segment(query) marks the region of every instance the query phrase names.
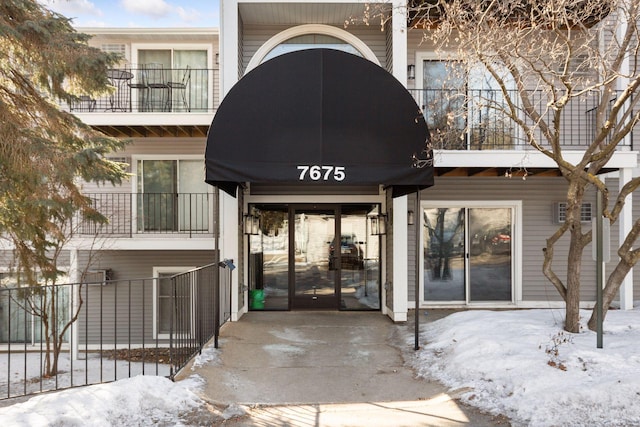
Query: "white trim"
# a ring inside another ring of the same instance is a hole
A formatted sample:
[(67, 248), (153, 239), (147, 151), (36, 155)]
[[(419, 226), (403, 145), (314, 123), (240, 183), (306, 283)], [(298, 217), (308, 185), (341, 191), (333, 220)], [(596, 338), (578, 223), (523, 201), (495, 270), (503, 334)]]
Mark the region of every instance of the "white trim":
[[(138, 61), (138, 54), (140, 50), (155, 50), (170, 51), (171, 65), (173, 69), (174, 59), (174, 51), (178, 50), (185, 51), (206, 51), (207, 59), (206, 57), (207, 64), (206, 68), (209, 70), (214, 70), (214, 58), (215, 54), (211, 43), (194, 43), (164, 42), (162, 43), (131, 43), (130, 63), (136, 66), (140, 65)], [(207, 93), (207, 110), (210, 111), (213, 109), (213, 95), (216, 83), (213, 77), (213, 71), (208, 72)]]
[[(436, 208), (506, 208), (511, 210), (513, 235), (517, 238), (512, 239), (512, 258), (511, 301), (503, 301), (473, 302), (469, 300), (469, 284), (468, 269), (465, 262), (465, 301), (438, 301), (432, 304), (425, 302), (424, 293), (424, 267), (419, 270), (419, 299), (421, 308), (448, 307), (455, 307), (459, 306), (468, 307), (513, 307), (520, 304), (522, 299), (522, 263), (523, 219), (522, 200), (478, 201), (463, 201), (421, 200), (421, 210)], [(422, 249), (424, 244), (423, 233), (420, 233), (420, 265), (424, 265), (424, 253)], [(423, 214), (418, 214), (418, 226), (423, 227)], [(468, 236), (465, 235), (466, 254), (469, 250)], [(469, 225), (465, 222), (465, 228)]]
[(392, 256), (393, 269), (392, 286), (393, 291), (391, 296), (392, 300), (392, 307), (388, 307), (394, 321), (402, 321), (406, 320), (408, 309), (408, 288), (409, 284), (408, 277), (409, 266), (408, 261), (409, 250), (408, 245), (408, 205), (408, 196), (404, 196), (393, 198), (392, 207), (392, 226), (393, 232), (392, 237), (393, 241), (392, 246), (393, 251)]
[[(619, 232), (618, 241), (623, 242), (631, 231), (634, 222), (633, 217), (633, 192), (626, 197), (625, 203), (619, 217)], [(626, 275), (623, 280), (620, 287), (619, 294), (620, 308), (624, 310), (629, 310), (633, 309), (634, 301), (634, 268), (632, 267)], [(618, 184), (619, 191), (630, 181), (633, 179), (633, 169), (629, 168), (624, 168), (619, 171)]]
[(261, 64), (268, 53), (285, 41), (297, 36), (309, 34), (319, 34), (331, 36), (339, 39), (349, 44), (361, 53), (364, 58), (380, 66), (380, 62), (373, 52), (367, 45), (354, 35), (340, 28), (328, 25), (320, 24), (304, 24), (287, 29), (273, 36), (258, 49), (249, 62), (245, 74)]
[(416, 51), (415, 56), (415, 74), (414, 85), (415, 89), (420, 90), (425, 89), (423, 86), (424, 81), (423, 76), (424, 72), (423, 61), (428, 60), (440, 60), (445, 61), (448, 59), (444, 59), (439, 55), (435, 52)]
[[(157, 160), (164, 161), (176, 161), (177, 165), (176, 188), (179, 188), (179, 164), (181, 160), (202, 160), (202, 156), (190, 154), (145, 154), (141, 155), (131, 155), (131, 161), (130, 165), (131, 171), (131, 194), (138, 194), (138, 163), (140, 160), (145, 161)], [(133, 197), (131, 201), (131, 209), (132, 221), (131, 225), (136, 230), (136, 234), (141, 236), (148, 237), (151, 233), (138, 230), (138, 214), (137, 197)], [(213, 197), (209, 197), (208, 207), (209, 212), (213, 212)], [(212, 222), (208, 217), (208, 228), (206, 234), (212, 233)], [(207, 194), (213, 195), (213, 186), (207, 186)], [(183, 233), (189, 237), (190, 231), (186, 229)], [(140, 193), (144, 193), (144, 188), (142, 188)], [(166, 239), (166, 236), (161, 237)], [(204, 173), (202, 178), (204, 179)]]
[(170, 338), (169, 334), (158, 334), (157, 326), (158, 318), (158, 306), (157, 302), (158, 294), (158, 278), (161, 273), (177, 274), (193, 270), (197, 267), (161, 266), (154, 266), (153, 269), (152, 303), (153, 333), (153, 339), (168, 339)]
[[(384, 193), (377, 195), (366, 195), (362, 196), (354, 195), (257, 195), (251, 196), (249, 186), (244, 190), (242, 215), (247, 214), (249, 204), (336, 204), (365, 203), (380, 204), (381, 212), (387, 212)], [(243, 273), (244, 287), (243, 291), (245, 304), (241, 307), (237, 307), (237, 312), (231, 314), (238, 319), (245, 313), (249, 311), (248, 301), (249, 283), (249, 252), (248, 237), (243, 232), (242, 236), (243, 242), (243, 253), (239, 255), (243, 257), (245, 267)], [(386, 293), (384, 285), (386, 274), (386, 246), (385, 239), (381, 239), (379, 248), (380, 252), (380, 280), (381, 296), (380, 307), (383, 314), (387, 314), (388, 310), (385, 303)], [(234, 277), (234, 283), (232, 288), (232, 292), (238, 293), (239, 280)], [(240, 234), (235, 231), (234, 235)], [(240, 222), (240, 217), (236, 219)]]

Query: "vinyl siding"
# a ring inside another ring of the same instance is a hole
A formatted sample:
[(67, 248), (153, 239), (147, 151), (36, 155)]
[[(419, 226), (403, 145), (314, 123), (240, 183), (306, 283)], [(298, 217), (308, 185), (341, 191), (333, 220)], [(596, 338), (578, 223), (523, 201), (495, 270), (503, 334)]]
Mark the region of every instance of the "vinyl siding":
[[(147, 347), (154, 345), (153, 325), (153, 267), (196, 267), (210, 264), (214, 257), (213, 251), (101, 251), (93, 254), (90, 270), (111, 269), (114, 282), (104, 286), (87, 286), (88, 296), (81, 311), (78, 327), (81, 345), (96, 344), (129, 343), (140, 344), (144, 338)], [(81, 265), (86, 265), (89, 261), (89, 253), (81, 253)]]
[[(547, 281), (542, 272), (543, 255), (542, 250), (546, 244), (546, 240), (558, 227), (553, 221), (553, 203), (565, 200), (566, 184), (562, 178), (531, 177), (525, 181), (521, 179), (495, 178), (487, 178), (467, 179), (436, 177), (435, 185), (431, 188), (422, 191), (422, 200), (447, 201), (522, 201), (522, 245), (523, 251), (521, 260), (514, 260), (522, 264), (522, 301), (545, 301), (554, 302), (562, 300), (555, 288)], [(581, 300), (592, 302), (595, 298), (595, 264), (591, 259), (591, 251), (588, 247), (583, 257)], [(554, 269), (562, 280), (566, 280), (566, 257), (568, 253), (568, 238), (559, 242), (555, 247)], [(415, 275), (412, 267), (415, 260), (415, 230), (409, 226), (409, 300), (414, 301), (414, 285)], [(595, 205), (595, 194), (590, 192), (585, 201), (590, 201)], [(590, 224), (582, 223), (585, 228), (590, 228)], [(412, 206), (411, 199), (408, 204)]]
[[(241, 52), (242, 56), (242, 70), (245, 71), (251, 59), (258, 49), (267, 42), (270, 38), (287, 29), (289, 26), (251, 26), (245, 25), (244, 28), (241, 43), (243, 48)], [(383, 68), (387, 68), (387, 60), (386, 56), (387, 44), (385, 33), (381, 32), (379, 27), (355, 26), (351, 26), (348, 30), (366, 44), (375, 54), (380, 63)]]

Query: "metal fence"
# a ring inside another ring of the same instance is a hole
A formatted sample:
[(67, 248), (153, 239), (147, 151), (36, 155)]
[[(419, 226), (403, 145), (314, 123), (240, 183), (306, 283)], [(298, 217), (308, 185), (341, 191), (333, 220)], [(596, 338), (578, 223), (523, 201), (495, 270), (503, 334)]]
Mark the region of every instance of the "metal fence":
[[(98, 280), (79, 283), (36, 287), (0, 287), (0, 400), (42, 392), (114, 381), (138, 375), (157, 375), (172, 378), (214, 337), (217, 345), (218, 328), (230, 319), (230, 275), (218, 265), (211, 264), (182, 274), (130, 280), (109, 280), (105, 273)], [(51, 357), (56, 346), (59, 350), (57, 365)], [(215, 274), (220, 278), (216, 285)]]
[(108, 235), (116, 237), (131, 237), (135, 234), (179, 234), (191, 236), (196, 235), (212, 235), (210, 216), (213, 207), (211, 194), (206, 193), (89, 193), (84, 195), (91, 199), (93, 207), (108, 219), (105, 224), (99, 224), (77, 218), (72, 226), (73, 234), (90, 235)]
[[(540, 127), (525, 115), (519, 93), (515, 91), (508, 91), (507, 97), (501, 90), (489, 89), (455, 88), (457, 89), (414, 89), (410, 91), (424, 115), (430, 130), (434, 148), (449, 150), (506, 150), (521, 149), (529, 144), (523, 132), (509, 114), (509, 100), (516, 109), (517, 116), (529, 125), (542, 147), (549, 147)], [(600, 93), (596, 91), (586, 93), (563, 108), (557, 130), (560, 134), (562, 148), (569, 149), (585, 149), (592, 141), (596, 131), (595, 110), (600, 101)], [(552, 133), (556, 131), (554, 116), (555, 110), (550, 107), (550, 100), (545, 92), (537, 91), (528, 92), (529, 101), (550, 127)], [(632, 137), (619, 144), (623, 148), (628, 149), (633, 147)]]

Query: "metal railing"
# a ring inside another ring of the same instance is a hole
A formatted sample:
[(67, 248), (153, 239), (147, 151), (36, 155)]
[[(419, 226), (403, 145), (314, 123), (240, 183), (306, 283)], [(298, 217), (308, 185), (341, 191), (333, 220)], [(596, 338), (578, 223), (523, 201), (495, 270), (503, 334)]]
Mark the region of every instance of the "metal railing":
[[(509, 106), (504, 94), (499, 89), (414, 89), (410, 91), (423, 113), (431, 133), (434, 148), (449, 150), (506, 150), (521, 149), (529, 145), (522, 130), (508, 115)], [(561, 146), (566, 149), (583, 149), (591, 143), (596, 132), (594, 119), (595, 109), (600, 101), (600, 93), (595, 91), (583, 95), (581, 99), (573, 101), (562, 110), (558, 129), (561, 134)], [(549, 100), (545, 93), (532, 91), (528, 94), (531, 103), (555, 133), (553, 109), (549, 107)], [(509, 91), (509, 98), (518, 110), (518, 115), (533, 129), (538, 141), (545, 147), (550, 146), (542, 134), (541, 128), (524, 115), (518, 91)], [(633, 144), (630, 138), (627, 142), (621, 143), (620, 147), (631, 148)]]
[(72, 226), (72, 232), (81, 235), (105, 235), (117, 237), (129, 237), (142, 234), (178, 234), (191, 237), (195, 235), (212, 235), (210, 220), (213, 198), (207, 193), (89, 193), (84, 194), (91, 199), (93, 207), (108, 219), (104, 225), (77, 218)]
[[(108, 382), (139, 375), (154, 375), (172, 378), (218, 333), (220, 326), (230, 319), (230, 275), (217, 265), (211, 264), (191, 271), (172, 276), (130, 280), (101, 280), (89, 282), (28, 288), (20, 287), (0, 287), (0, 400), (42, 392)], [(52, 369), (47, 370), (48, 347), (58, 346), (60, 350), (56, 365), (49, 365)], [(214, 279), (219, 274), (219, 288), (216, 294)]]
[(162, 112), (181, 113), (203, 113), (215, 111), (219, 104), (219, 69), (169, 68), (152, 68), (148, 66), (140, 66), (131, 68), (121, 68), (109, 70), (107, 76), (113, 89), (112, 94), (98, 98), (93, 98), (87, 95), (80, 96), (76, 101), (63, 105), (68, 111), (79, 113), (154, 113)]

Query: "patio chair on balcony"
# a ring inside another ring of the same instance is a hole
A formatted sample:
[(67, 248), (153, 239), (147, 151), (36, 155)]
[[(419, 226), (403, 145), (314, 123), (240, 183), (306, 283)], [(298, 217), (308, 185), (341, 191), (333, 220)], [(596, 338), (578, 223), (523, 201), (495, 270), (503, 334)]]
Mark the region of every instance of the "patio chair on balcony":
[(85, 112), (91, 112), (95, 111), (96, 105), (96, 100), (87, 95), (80, 95), (77, 100), (71, 101), (70, 106), (70, 111)]
[(178, 94), (180, 96), (180, 100), (178, 102), (182, 101), (182, 106), (186, 111), (190, 112), (190, 105), (186, 93), (188, 88), (190, 84), (191, 76), (191, 68), (188, 66), (186, 66), (182, 78), (179, 82), (171, 81), (167, 82), (169, 89), (169, 96), (167, 102), (166, 109), (171, 112), (174, 108), (174, 104), (177, 99)]
[(151, 111), (164, 111), (167, 106), (167, 100), (169, 96), (169, 88), (166, 77), (166, 71), (162, 64), (152, 63), (146, 65), (147, 78), (147, 82), (149, 90), (149, 104)]
[(140, 66), (140, 67), (137, 71), (135, 80), (129, 80), (128, 83), (129, 88), (138, 90), (138, 111), (148, 111), (149, 93), (149, 87), (147, 81), (147, 74), (144, 66)]

